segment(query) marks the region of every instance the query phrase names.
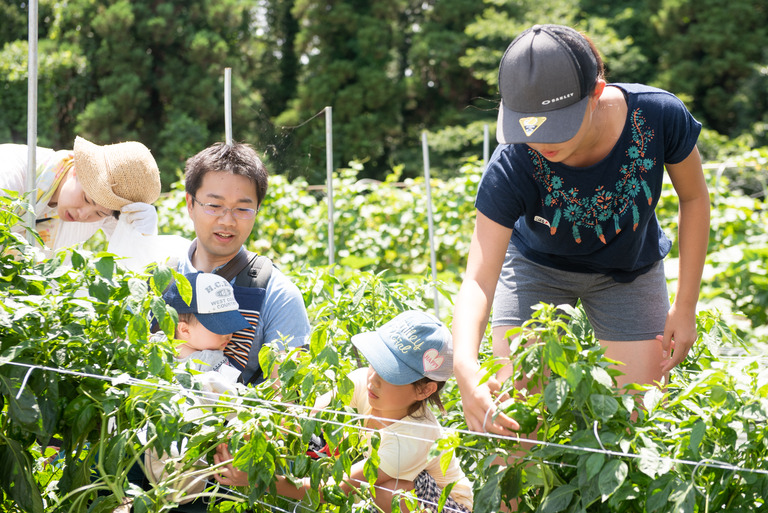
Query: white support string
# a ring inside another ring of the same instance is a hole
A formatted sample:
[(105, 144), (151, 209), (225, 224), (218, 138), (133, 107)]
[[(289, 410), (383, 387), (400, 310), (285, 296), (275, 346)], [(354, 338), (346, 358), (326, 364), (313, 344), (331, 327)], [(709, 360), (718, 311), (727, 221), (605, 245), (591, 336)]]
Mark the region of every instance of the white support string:
[(25, 388), (32, 371), (36, 369), (33, 367), (29, 367), (22, 382), (18, 392), (15, 398), (17, 400), (19, 400)]
[[(696, 461), (660, 456), (652, 456), (621, 452), (603, 448), (596, 448), (573, 445), (566, 445), (515, 436), (484, 433), (449, 427), (442, 427), (444, 433), (486, 438), (502, 441), (524, 443), (588, 453), (596, 453), (620, 458), (639, 459), (651, 459), (670, 464), (680, 464), (697, 468), (712, 468), (737, 472), (768, 475), (768, 470), (746, 468), (717, 460), (707, 459)], [(89, 378), (111, 381), (113, 385), (126, 384), (145, 387), (210, 398), (218, 397), (222, 406), (233, 406), (231, 395), (187, 389), (180, 386), (164, 385), (134, 378), (124, 375), (113, 377), (15, 362), (5, 362), (0, 365), (11, 365)], [(277, 406), (289, 409), (285, 411), (274, 408), (268, 411), (285, 416), (290, 416), (299, 419), (308, 419), (305, 415), (290, 411), (290, 409), (311, 411), (316, 410), (313, 407), (249, 397), (238, 397), (238, 399), (271, 407)], [(379, 417), (327, 409), (322, 409), (324, 413), (353, 418), (358, 420), (363, 419), (390, 420)], [(350, 422), (341, 422), (319, 418), (311, 419), (324, 424), (353, 428), (363, 431), (376, 431), (375, 429), (357, 425)], [(403, 438), (418, 440), (431, 440), (403, 434)], [(400, 421), (405, 424), (420, 426), (423, 424)], [(460, 444), (458, 448), (465, 450), (471, 450), (471, 448)], [(258, 408), (242, 404), (237, 406), (247, 408)]]
[(593, 424), (593, 432), (596, 439), (599, 445), (602, 450), (606, 450), (599, 436), (598, 429), (598, 422), (596, 419)]

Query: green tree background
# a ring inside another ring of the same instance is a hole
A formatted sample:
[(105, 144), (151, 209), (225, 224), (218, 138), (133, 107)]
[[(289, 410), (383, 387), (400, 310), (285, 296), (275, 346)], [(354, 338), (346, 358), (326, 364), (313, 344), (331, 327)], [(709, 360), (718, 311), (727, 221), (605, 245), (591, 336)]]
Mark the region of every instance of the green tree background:
[[(465, 158), (480, 153), (485, 123), (493, 134), (498, 96), (496, 78), (498, 62), (508, 43), (532, 23), (566, 23), (590, 34), (604, 55), (611, 81), (645, 82), (677, 93), (709, 131), (703, 142), (705, 157), (716, 158), (727, 144), (748, 148), (768, 145), (768, 5), (762, 0), (628, 0), (617, 2), (546, 0), (390, 0), (221, 0), (215, 1), (41, 0), (39, 10), (39, 145), (70, 148), (76, 134), (103, 144), (131, 139), (143, 141), (158, 158), (166, 188), (176, 180), (186, 158), (203, 147), (224, 138), (224, 67), (233, 68), (233, 132), (235, 139), (249, 142), (262, 151), (272, 172), (320, 183), (325, 177), (325, 125), (321, 115), (325, 106), (333, 107), (335, 167), (343, 167), (353, 160), (366, 162), (362, 177), (382, 178), (402, 164), (404, 176), (415, 176), (421, 169), (421, 132), (428, 130), (434, 174), (454, 176)], [(26, 142), (27, 4), (19, 0), (0, 0), (0, 142)]]

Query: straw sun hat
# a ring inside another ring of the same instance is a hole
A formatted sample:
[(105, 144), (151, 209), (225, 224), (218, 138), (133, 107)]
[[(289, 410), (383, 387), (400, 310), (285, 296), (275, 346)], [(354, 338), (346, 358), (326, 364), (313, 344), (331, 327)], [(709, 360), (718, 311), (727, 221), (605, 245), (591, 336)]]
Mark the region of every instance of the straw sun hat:
[(132, 141), (109, 145), (99, 146), (77, 136), (74, 145), (74, 166), (79, 180), (86, 194), (97, 204), (112, 210), (118, 211), (127, 204), (138, 202), (151, 204), (159, 197), (161, 185), (158, 167), (148, 148), (139, 142)]

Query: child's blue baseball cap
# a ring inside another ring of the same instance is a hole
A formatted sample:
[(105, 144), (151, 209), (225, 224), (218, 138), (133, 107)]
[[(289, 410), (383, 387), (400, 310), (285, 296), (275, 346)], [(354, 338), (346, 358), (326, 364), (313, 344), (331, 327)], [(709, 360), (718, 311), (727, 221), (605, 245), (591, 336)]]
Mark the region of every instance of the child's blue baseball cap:
[(352, 337), (352, 343), (361, 351), (378, 375), (387, 382), (396, 385), (404, 385), (413, 383), (425, 377), (437, 381), (447, 381), (453, 373), (453, 355), (451, 334), (447, 327), (432, 315), (419, 311), (407, 311), (400, 314), (373, 332), (360, 333)]
[(192, 287), (192, 296), (190, 304), (186, 303), (179, 292), (176, 282), (172, 283), (163, 295), (166, 303), (174, 308), (179, 314), (192, 313), (205, 328), (216, 334), (223, 335), (233, 333), (251, 327), (249, 323), (238, 310), (239, 306), (234, 296), (234, 292), (230, 283), (221, 276), (210, 273), (197, 272), (184, 275)]

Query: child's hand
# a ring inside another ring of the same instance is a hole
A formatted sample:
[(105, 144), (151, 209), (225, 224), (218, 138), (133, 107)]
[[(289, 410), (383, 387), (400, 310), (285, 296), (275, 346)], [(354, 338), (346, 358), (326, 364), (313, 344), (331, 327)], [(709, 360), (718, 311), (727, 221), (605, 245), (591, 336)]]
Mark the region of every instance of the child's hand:
[(249, 485), (247, 473), (237, 468), (232, 465), (233, 458), (226, 443), (217, 445), (216, 452), (213, 457), (215, 465), (222, 465), (218, 473), (214, 474), (214, 477), (218, 483), (228, 486), (245, 486)]

